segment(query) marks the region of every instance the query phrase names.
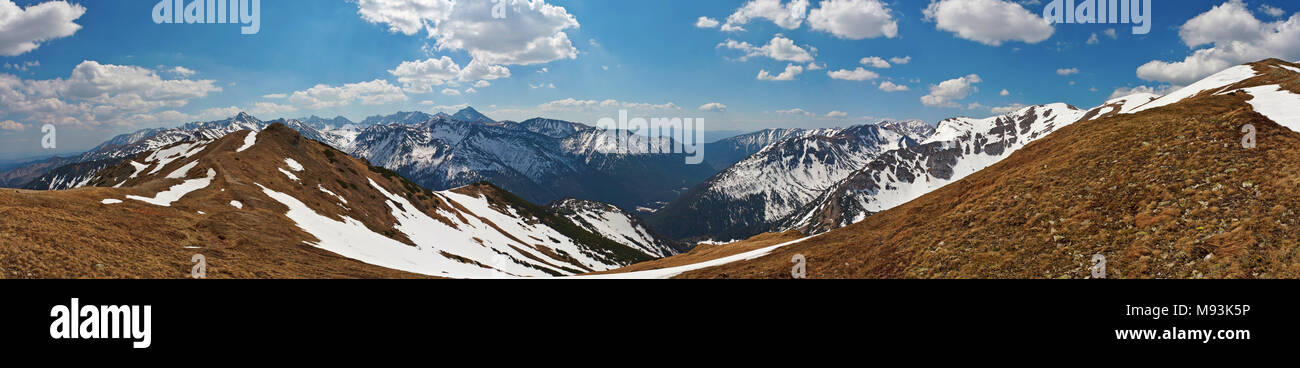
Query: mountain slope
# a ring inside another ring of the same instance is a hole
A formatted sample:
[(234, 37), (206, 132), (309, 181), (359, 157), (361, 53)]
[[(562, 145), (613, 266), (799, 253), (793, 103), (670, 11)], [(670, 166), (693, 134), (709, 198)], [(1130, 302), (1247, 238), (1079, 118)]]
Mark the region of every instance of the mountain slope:
[(612, 205), (591, 201), (572, 199), (566, 199), (553, 203), (550, 207), (577, 225), (593, 233), (627, 246), (631, 247), (656, 258), (669, 257), (679, 252), (673, 245), (650, 230), (641, 219)]
[(1072, 106), (1060, 103), (1027, 107), (1003, 115), (985, 119), (955, 118), (941, 121), (933, 134), (921, 144), (905, 147), (883, 153), (844, 180), (837, 183), (782, 222), (781, 229), (794, 229), (810, 233), (819, 233), (861, 221), (869, 215), (900, 205), (998, 162), (1029, 143), (1083, 118), (1086, 113)]
[[(259, 132), (239, 132), (214, 140), (187, 141), (137, 155), (122, 164), (100, 171), (88, 184), (98, 187), (52, 192), (2, 192), (3, 213), (30, 212), (0, 225), (0, 249), (20, 258), (2, 257), (5, 268), (31, 272), (33, 277), (79, 277), (95, 275), (118, 277), (183, 277), (191, 254), (204, 253), (212, 263), (237, 271), (208, 270), (217, 277), (392, 277), (416, 274), (447, 277), (558, 276), (610, 269), (655, 257), (586, 231), (550, 210), (536, 206), (490, 184), (478, 184), (445, 191), (428, 191), (388, 170), (366, 164), (320, 142), (307, 139), (282, 124), (274, 124)], [(41, 249), (57, 239), (60, 249), (116, 261), (111, 275), (76, 267), (64, 272), (59, 271), (69, 260)], [(132, 264), (115, 253), (142, 253), (141, 259), (167, 258), (167, 262)], [(39, 207), (85, 208), (84, 213), (53, 212), (23, 210), (32, 205)], [(88, 228), (82, 222), (108, 221), (123, 216), (131, 223)], [(53, 222), (68, 227), (55, 236), (39, 229)], [(288, 263), (288, 271), (270, 270)], [(57, 201), (60, 205), (46, 205), (41, 201)]]
[(782, 220), (824, 191), (883, 152), (916, 144), (917, 139), (875, 124), (868, 124), (842, 129), (825, 129), (805, 132), (800, 135), (771, 145), (725, 170), (671, 203), (668, 207), (650, 216), (648, 220), (652, 226), (673, 239), (715, 239), (726, 240), (744, 238), (771, 230)]
[[(1109, 278), (1300, 278), (1300, 235), (1295, 208), (1300, 208), (1300, 174), (1293, 167), (1300, 159), (1300, 134), (1274, 122), (1294, 115), (1265, 115), (1252, 106), (1262, 102), (1248, 91), (1267, 86), (1300, 96), (1300, 74), (1276, 67), (1297, 65), (1270, 60), (1251, 65), (1254, 76), (1191, 94), (1171, 104), (1136, 112), (1072, 124), (1023, 148), (1001, 162), (908, 203), (871, 216), (862, 222), (772, 251), (768, 256), (682, 274), (686, 277), (782, 277), (789, 274), (789, 259), (796, 254), (806, 255), (809, 278), (1088, 278), (1094, 255), (1104, 255)], [(1242, 127), (1248, 123), (1257, 128), (1257, 148), (1242, 147)]]

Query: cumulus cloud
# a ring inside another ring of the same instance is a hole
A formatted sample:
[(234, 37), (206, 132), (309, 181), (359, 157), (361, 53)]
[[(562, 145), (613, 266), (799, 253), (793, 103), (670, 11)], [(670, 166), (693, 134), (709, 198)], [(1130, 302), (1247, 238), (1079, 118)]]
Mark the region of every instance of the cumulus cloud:
[(860, 61), (861, 64), (877, 68), (881, 68), (883, 69), (887, 68), (891, 68), (891, 64), (880, 57), (873, 56), (862, 58)]
[(545, 111), (589, 111), (601, 109), (612, 109), (616, 108), (631, 109), (656, 110), (681, 110), (680, 106), (670, 102), (661, 104), (656, 104), (640, 102), (621, 102), (613, 99), (599, 100), (583, 100), (572, 98), (568, 98), (560, 100), (555, 100), (538, 105), (538, 109)]
[(27, 128), (22, 124), (11, 120), (5, 120), (0, 122), (0, 130), (17, 131), (22, 131)]
[(853, 70), (842, 69), (828, 72), (828, 76), (833, 79), (855, 81), (863, 81), (876, 79), (880, 76), (876, 73), (865, 69), (861, 67), (858, 67)]
[(729, 39), (717, 45), (718, 48), (724, 48), (741, 51), (745, 54), (735, 60), (744, 62), (753, 57), (766, 57), (782, 61), (805, 63), (814, 60), (813, 54), (817, 49), (807, 45), (802, 47), (797, 45), (791, 40), (781, 34), (777, 34), (765, 45), (760, 47), (752, 45), (746, 42), (742, 42)]
[(1000, 91), (999, 95), (1002, 96), (1009, 96), (1011, 93), (1006, 89), (1004, 89)]
[(754, 19), (766, 19), (785, 29), (795, 29), (800, 27), (806, 17), (809, 4), (809, 0), (793, 0), (783, 4), (781, 0), (751, 0), (743, 5), (727, 18), (725, 23), (722, 27), (722, 31), (743, 31), (742, 26)]
[(719, 21), (715, 19), (707, 17), (702, 16), (697, 19), (695, 26), (699, 28), (714, 28), (719, 26)]
[(447, 88), (448, 89), (444, 89), (440, 92), (444, 95), (451, 96), (458, 96), (462, 94), (459, 90)]
[(786, 110), (780, 110), (776, 111), (777, 114), (788, 115), (808, 116), (809, 117), (816, 116), (816, 114), (805, 110), (801, 108), (793, 108)]
[(727, 106), (723, 104), (715, 102), (711, 102), (703, 105), (699, 107), (699, 111), (716, 112), (727, 112)]
[(994, 107), (989, 110), (995, 114), (1004, 114), (1017, 111), (1026, 107), (1026, 105), (1018, 103), (1014, 103), (1007, 106), (998, 107)]
[(319, 84), (306, 90), (293, 92), (289, 97), (289, 102), (297, 106), (310, 109), (347, 106), (356, 101), (363, 105), (383, 105), (407, 100), (408, 98), (399, 87), (391, 84), (387, 80), (377, 79), (372, 81), (347, 84), (340, 86), (334, 86)]
[(763, 81), (793, 81), (798, 75), (802, 74), (804, 70), (802, 66), (792, 64), (788, 64), (784, 71), (777, 75), (773, 75), (766, 70), (760, 70), (756, 78)]
[(493, 18), (492, 11), (495, 2), (483, 1), (424, 0), (358, 0), (358, 12), (364, 20), (373, 23), (387, 25), (392, 32), (415, 35), (423, 31), (436, 40), (438, 50), (465, 50), (476, 60), (486, 64), (507, 65), (530, 65), (577, 57), (577, 51), (565, 31), (581, 25), (564, 7), (548, 4), (543, 0), (505, 0), (507, 16), (501, 19)]
[(840, 111), (831, 111), (824, 116), (827, 118), (843, 118), (848, 116), (848, 114), (844, 112)]
[(983, 81), (976, 73), (959, 78), (951, 79), (930, 87), (930, 93), (921, 98), (922, 103), (927, 106), (946, 107), (956, 107), (961, 106), (955, 102), (964, 99), (979, 89), (974, 85)]
[(1054, 32), (1053, 26), (1041, 16), (1026, 9), (1019, 4), (1002, 0), (933, 0), (923, 12), (927, 21), (935, 22), (938, 29), (954, 33), (959, 37), (992, 46), (999, 46), (1006, 41), (1019, 41), (1032, 44), (1048, 39)]
[(1107, 98), (1112, 99), (1128, 96), (1140, 93), (1149, 93), (1159, 95), (1167, 94), (1173, 90), (1179, 88), (1176, 86), (1166, 85), (1155, 87), (1140, 85), (1139, 86), (1127, 87), (1119, 87)]
[(912, 58), (909, 56), (906, 56), (902, 57), (896, 57), (890, 58), (890, 62), (896, 65), (901, 65), (910, 63), (910, 62)]
[(1077, 68), (1062, 68), (1064, 69), (1059, 69), (1055, 72), (1059, 75), (1063, 76), (1067, 76), (1077, 74), (1080, 72)]
[(905, 85), (899, 85), (889, 81), (881, 82), (878, 88), (883, 91), (888, 92), (895, 92), (908, 91), (911, 89)]
[(420, 61), (406, 61), (388, 72), (394, 76), (408, 93), (428, 93), (433, 91), (434, 87), (457, 81), (480, 81), (507, 78), (511, 75), (510, 70), (504, 66), (484, 64), (477, 59), (473, 60), (463, 68), (446, 55), (439, 58), (431, 58)]
[(1155, 60), (1140, 66), (1137, 71), (1138, 76), (1145, 80), (1177, 84), (1189, 84), (1231, 66), (1273, 57), (1294, 60), (1300, 57), (1300, 13), (1286, 20), (1268, 23), (1258, 20), (1241, 0), (1231, 0), (1191, 19), (1181, 26), (1179, 34), (1185, 44), (1193, 48), (1206, 45), (1211, 47), (1196, 50), (1182, 61), (1170, 62)]
[(808, 16), (809, 25), (812, 29), (826, 32), (843, 39), (859, 40), (882, 37), (893, 38), (898, 36), (898, 25), (889, 8), (880, 0), (823, 0), (818, 8), (811, 11)]
[(134, 126), (154, 122), (153, 118), (163, 115), (158, 110), (180, 108), (193, 100), (221, 90), (212, 80), (164, 79), (152, 70), (140, 67), (105, 64), (87, 60), (77, 65), (67, 79), (27, 80), (7, 74), (0, 74), (0, 117), (24, 116), (29, 123), (86, 126), (112, 125), (117, 126)]
[(20, 7), (11, 0), (0, 0), (0, 56), (17, 56), (36, 49), (45, 41), (71, 36), (82, 27), (73, 22), (82, 16), (86, 10), (83, 6), (62, 1), (52, 1), (31, 5), (24, 9)]

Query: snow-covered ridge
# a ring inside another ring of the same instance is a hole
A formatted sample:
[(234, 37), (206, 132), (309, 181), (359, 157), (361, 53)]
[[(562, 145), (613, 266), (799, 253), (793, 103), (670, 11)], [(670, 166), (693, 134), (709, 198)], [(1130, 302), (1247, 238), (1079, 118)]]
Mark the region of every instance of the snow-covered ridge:
[(621, 210), (615, 206), (598, 202), (570, 199), (565, 199), (550, 206), (574, 223), (596, 234), (633, 248), (655, 258), (667, 257), (679, 253), (664, 240), (651, 233), (644, 223), (633, 215)]
[(815, 233), (827, 231), (861, 221), (871, 214), (895, 207), (970, 175), (1002, 160), (1031, 142), (1046, 136), (1056, 130), (1079, 121), (1087, 112), (1062, 103), (1026, 107), (1003, 115), (983, 119), (955, 118), (941, 122), (934, 133), (920, 145), (904, 147), (883, 153), (854, 173), (821, 193), (807, 205), (783, 220), (782, 230), (795, 229)]

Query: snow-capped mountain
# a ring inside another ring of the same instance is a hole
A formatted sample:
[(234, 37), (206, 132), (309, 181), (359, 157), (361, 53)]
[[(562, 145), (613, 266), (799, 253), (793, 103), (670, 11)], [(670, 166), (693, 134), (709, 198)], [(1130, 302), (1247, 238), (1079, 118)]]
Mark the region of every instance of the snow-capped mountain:
[(734, 136), (705, 145), (705, 162), (719, 171), (723, 170), (776, 142), (801, 134), (806, 131), (802, 129), (766, 129), (758, 131)]
[(472, 107), (466, 107), (451, 116), (450, 118), (455, 120), (478, 123), (495, 123), (496, 121), (484, 115), (476, 110)]
[[(471, 278), (507, 276), (548, 277), (607, 270), (669, 254), (672, 250), (648, 234), (644, 228), (608, 205), (588, 201), (564, 213), (588, 221), (580, 225), (551, 209), (534, 205), (489, 183), (479, 183), (444, 191), (429, 191), (386, 169), (374, 167), (323, 144), (307, 140), (283, 124), (273, 124), (262, 130), (231, 133), (219, 139), (183, 142), (138, 154), (122, 164), (99, 171), (89, 182), (99, 202), (84, 205), (95, 210), (145, 211), (164, 214), (145, 228), (167, 231), (178, 224), (198, 222), (192, 236), (211, 237), (213, 243), (199, 242), (199, 247), (220, 247), (224, 242), (273, 253), (300, 243), (343, 257), (390, 269), (432, 276)], [(84, 191), (59, 191), (53, 194), (76, 197)], [(287, 261), (273, 257), (267, 265)]]
[(413, 112), (406, 112), (400, 111), (396, 113), (388, 115), (377, 115), (368, 117), (362, 121), (361, 125), (367, 127), (377, 125), (382, 125), (399, 124), (408, 125), (419, 124), (434, 118), (434, 116), (426, 113), (417, 111)]
[(593, 201), (570, 199), (565, 199), (551, 204), (551, 208), (574, 223), (593, 233), (638, 250), (656, 258), (668, 257), (680, 253), (675, 247), (664, 239), (656, 235), (644, 223), (641, 219), (612, 205)]
[(956, 181), (1000, 161), (1029, 143), (1082, 118), (1088, 113), (1069, 105), (1058, 103), (1026, 107), (1003, 115), (984, 119), (954, 118), (941, 121), (931, 136), (919, 144), (885, 152), (824, 192), (788, 218), (782, 221), (781, 229), (795, 229), (812, 233), (819, 233), (861, 221), (868, 215), (894, 207)]
[(864, 166), (882, 152), (915, 145), (925, 134), (911, 136), (879, 124), (866, 124), (843, 129), (821, 129), (805, 131), (794, 137), (780, 141), (739, 162), (698, 186), (649, 218), (650, 223), (672, 239), (696, 239), (705, 238), (719, 240), (741, 239), (771, 230), (783, 219), (856, 170)]
[(312, 127), (319, 130), (332, 130), (342, 128), (349, 125), (354, 125), (356, 124), (349, 119), (342, 116), (337, 116), (333, 118), (324, 118), (314, 115), (310, 115), (312, 116), (295, 119)]

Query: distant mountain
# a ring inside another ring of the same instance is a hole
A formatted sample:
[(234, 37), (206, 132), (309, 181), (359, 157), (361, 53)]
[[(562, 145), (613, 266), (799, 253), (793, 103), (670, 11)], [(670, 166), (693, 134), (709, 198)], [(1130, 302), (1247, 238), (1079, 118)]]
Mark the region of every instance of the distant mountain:
[[(213, 140), (183, 142), (144, 152), (96, 173), (85, 188), (70, 191), (0, 193), (0, 212), (39, 204), (43, 211), (23, 211), (24, 218), (6, 217), (0, 223), (19, 232), (0, 232), (0, 256), (7, 260), (5, 267), (31, 277), (186, 277), (191, 254), (202, 252), (215, 267), (208, 269), (208, 277), (229, 278), (270, 277), (409, 277), (415, 275), (466, 278), (509, 276), (549, 277), (607, 270), (659, 257), (605, 237), (614, 236), (623, 242), (643, 235), (635, 230), (606, 226), (596, 235), (546, 207), (533, 205), (491, 184), (481, 183), (446, 191), (427, 191), (387, 169), (370, 166), (331, 147), (305, 138), (283, 124), (272, 124), (260, 131), (241, 131)], [(102, 265), (95, 267), (72, 266), (65, 254), (79, 254)], [(58, 229), (59, 238), (34, 237), (29, 234), (51, 234)]]
[(1060, 103), (1027, 107), (999, 116), (984, 119), (954, 118), (941, 121), (932, 136), (918, 144), (885, 152), (834, 185), (785, 219), (779, 229), (795, 229), (810, 233), (819, 233), (861, 221), (871, 214), (895, 207), (963, 178), (1002, 160), (1031, 142), (1046, 136), (1056, 130), (1081, 120), (1087, 112)]
[(315, 115), (308, 117), (295, 119), (312, 127), (319, 130), (331, 130), (341, 128), (355, 123), (343, 116), (337, 116), (333, 118), (322, 118)]
[(413, 111), (415, 112), (400, 112), (385, 116), (377, 115), (368, 117), (362, 121), (361, 125), (366, 126), (397, 124), (408, 125), (419, 124), (434, 118), (434, 116), (423, 112)]
[[(1118, 114), (1072, 123), (1032, 142), (991, 166), (857, 223), (744, 260), (681, 274), (686, 278), (769, 278), (790, 276), (790, 258), (797, 254), (808, 259), (808, 278), (1005, 278), (1088, 279), (1099, 256), (1105, 258), (1107, 278), (1195, 279), (1208, 278), (1300, 278), (1294, 259), (1300, 239), (1294, 208), (1300, 208), (1295, 163), (1300, 161), (1300, 121), (1300, 64), (1271, 59), (1226, 70), (1152, 101), (1148, 95), (1129, 100), (1138, 106)], [(1253, 149), (1242, 146), (1243, 125), (1255, 127), (1259, 143)]]
[(671, 243), (657, 235), (639, 218), (612, 205), (593, 201), (570, 199), (565, 199), (549, 205), (553, 210), (579, 226), (593, 233), (638, 250), (656, 258), (668, 257), (676, 254), (681, 251)]
[(462, 121), (480, 123), (494, 123), (496, 121), (487, 117), (476, 110), (472, 107), (466, 107), (451, 116), (451, 119)]
[(864, 166), (882, 152), (915, 145), (925, 137), (925, 133), (910, 136), (895, 130), (896, 125), (866, 124), (843, 129), (820, 129), (801, 132), (796, 136), (772, 144), (721, 172), (648, 217), (649, 223), (668, 237), (679, 240), (726, 240), (741, 239), (774, 229), (783, 219), (856, 170)]
[(773, 143), (804, 133), (804, 129), (767, 129), (738, 135), (704, 145), (705, 153), (704, 157), (706, 164), (711, 165), (714, 169), (719, 171), (724, 170), (743, 159), (760, 151)]

